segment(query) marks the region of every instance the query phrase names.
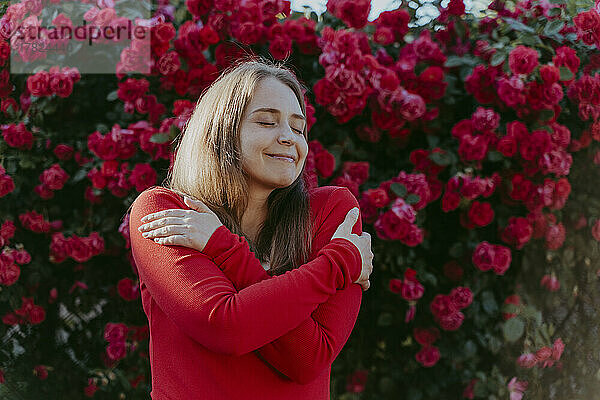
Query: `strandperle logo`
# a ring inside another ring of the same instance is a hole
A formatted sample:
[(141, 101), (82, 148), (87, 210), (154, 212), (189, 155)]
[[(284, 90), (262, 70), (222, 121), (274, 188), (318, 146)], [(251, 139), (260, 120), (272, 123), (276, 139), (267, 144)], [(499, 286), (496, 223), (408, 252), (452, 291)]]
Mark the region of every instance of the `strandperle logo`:
[(84, 3), (76, 1), (52, 0), (43, 5), (41, 0), (16, 1), (12, 0), (0, 22), (0, 34), (9, 40), (11, 49), (10, 72), (14, 74), (31, 74), (41, 70), (47, 70), (52, 66), (77, 68), (81, 74), (108, 74), (134, 72), (148, 74), (151, 68), (150, 27), (157, 22), (150, 19), (152, 6), (149, 0), (100, 0), (93, 4)]

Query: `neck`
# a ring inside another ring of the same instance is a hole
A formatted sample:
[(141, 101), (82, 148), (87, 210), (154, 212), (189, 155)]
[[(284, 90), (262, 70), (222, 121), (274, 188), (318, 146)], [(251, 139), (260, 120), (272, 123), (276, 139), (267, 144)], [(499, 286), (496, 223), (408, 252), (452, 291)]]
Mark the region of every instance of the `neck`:
[(271, 191), (263, 191), (249, 190), (248, 203), (246, 210), (242, 216), (241, 227), (243, 232), (254, 242), (258, 233), (259, 226), (265, 221), (267, 214), (267, 200)]

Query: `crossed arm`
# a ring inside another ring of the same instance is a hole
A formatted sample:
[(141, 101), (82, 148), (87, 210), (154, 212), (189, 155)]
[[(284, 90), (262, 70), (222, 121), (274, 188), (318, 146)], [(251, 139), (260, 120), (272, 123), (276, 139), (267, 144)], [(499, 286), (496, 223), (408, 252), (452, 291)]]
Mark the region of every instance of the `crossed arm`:
[[(144, 199), (133, 207), (130, 222), (132, 249), (142, 279), (156, 302), (187, 334), (212, 351), (229, 354), (245, 354), (252, 351), (282, 374), (299, 383), (307, 383), (319, 376), (335, 359), (348, 338), (358, 315), (362, 291), (358, 285), (351, 284), (360, 273), (360, 253), (351, 243), (342, 239), (329, 240), (349, 209), (357, 206), (354, 196), (346, 188), (334, 190), (325, 208), (324, 222), (315, 235), (315, 243), (328, 243), (320, 249), (315, 259), (299, 268), (276, 277), (270, 277), (250, 250), (245, 239), (221, 227), (215, 232), (202, 253), (180, 246), (163, 246), (143, 238), (137, 230), (140, 218), (148, 213), (170, 208), (182, 208), (183, 203), (174, 195), (163, 194)], [(354, 233), (361, 233), (360, 218), (354, 229)]]

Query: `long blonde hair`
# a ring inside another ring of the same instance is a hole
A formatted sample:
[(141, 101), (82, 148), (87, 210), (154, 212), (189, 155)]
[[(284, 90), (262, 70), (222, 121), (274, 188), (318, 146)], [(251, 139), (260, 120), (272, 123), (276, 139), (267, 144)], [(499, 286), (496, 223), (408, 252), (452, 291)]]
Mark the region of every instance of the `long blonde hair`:
[[(273, 77), (286, 84), (294, 93), (305, 116), (306, 112), (302, 87), (291, 71), (280, 65), (268, 64), (262, 60), (241, 61), (229, 67), (201, 95), (176, 147), (174, 163), (167, 176), (165, 187), (200, 200), (210, 208), (231, 232), (245, 236), (241, 229), (241, 218), (248, 205), (247, 173), (243, 170), (241, 161), (240, 130), (241, 121), (259, 83), (266, 78)], [(308, 192), (303, 179), (305, 164), (301, 174), (289, 187), (273, 189), (267, 200), (267, 218), (261, 226), (255, 243), (246, 237), (251, 249), (260, 260), (270, 262), (270, 275), (276, 275), (300, 266), (308, 261), (311, 248), (311, 223)], [(306, 125), (303, 132), (306, 136)]]

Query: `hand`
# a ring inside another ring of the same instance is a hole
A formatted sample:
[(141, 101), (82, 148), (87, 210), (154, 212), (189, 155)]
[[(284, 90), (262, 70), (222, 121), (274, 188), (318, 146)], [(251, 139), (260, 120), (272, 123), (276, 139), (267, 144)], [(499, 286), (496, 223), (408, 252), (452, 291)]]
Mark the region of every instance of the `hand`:
[(361, 285), (364, 291), (368, 290), (370, 286), (369, 276), (372, 272), (373, 268), (372, 262), (374, 255), (371, 250), (371, 238), (369, 233), (363, 232), (360, 236), (356, 234), (352, 233), (352, 229), (359, 217), (359, 209), (355, 207), (347, 213), (345, 219), (338, 227), (331, 239), (338, 238), (342, 238), (348, 240), (357, 247), (361, 255), (362, 263), (362, 268), (360, 276), (354, 283)]
[(199, 200), (193, 200), (184, 196), (184, 202), (191, 210), (177, 209), (164, 210), (144, 216), (141, 220), (144, 224), (138, 228), (144, 238), (152, 239), (157, 243), (165, 245), (178, 245), (192, 248), (197, 250), (202, 251), (217, 228), (223, 225), (215, 213), (202, 202)]

